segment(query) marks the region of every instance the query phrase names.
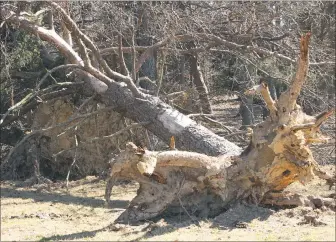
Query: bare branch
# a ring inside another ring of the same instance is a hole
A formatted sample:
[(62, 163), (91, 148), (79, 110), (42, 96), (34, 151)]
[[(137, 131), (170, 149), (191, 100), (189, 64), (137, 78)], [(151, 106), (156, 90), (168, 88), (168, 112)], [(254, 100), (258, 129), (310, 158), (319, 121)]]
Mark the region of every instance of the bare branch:
[(296, 74), (292, 84), (289, 90), (289, 95), (287, 104), (288, 104), (288, 109), (293, 110), (302, 87), (306, 78), (308, 72), (309, 60), (309, 41), (311, 34), (309, 33), (307, 34), (302, 36), (300, 42), (300, 54), (299, 61)]
[(140, 57), (135, 65), (135, 72), (137, 73), (140, 69), (142, 65), (149, 57), (153, 55), (155, 50), (159, 49), (160, 47), (164, 46), (170, 42), (174, 37), (170, 37), (172, 38), (167, 38), (163, 40), (158, 42), (152, 46), (148, 47), (146, 50)]
[[(72, 123), (77, 120), (80, 119), (86, 118), (94, 115), (98, 113), (99, 112), (111, 110), (113, 110), (113, 107), (110, 107), (106, 108), (100, 109), (95, 112), (93, 112), (86, 114), (74, 117), (67, 120), (67, 121), (56, 124), (56, 125), (41, 129), (37, 130), (34, 130), (25, 136), (24, 136), (22, 140), (16, 144), (16, 146), (12, 148), (7, 156), (6, 160), (1, 164), (1, 167), (3, 167), (5, 163), (7, 163), (10, 159), (16, 149), (20, 146), (26, 141), (33, 136), (37, 135), (42, 134), (45, 132), (52, 130), (56, 128), (67, 126), (67, 125)], [(74, 126), (77, 125), (76, 123)]]
[(162, 58), (161, 68), (160, 71), (158, 81), (156, 93), (156, 96), (159, 96), (159, 94), (162, 84), (164, 72), (165, 63), (166, 59), (166, 53), (164, 52), (162, 52), (163, 57)]
[[(98, 48), (96, 46), (83, 32), (79, 30), (78, 26), (76, 24), (64, 10), (57, 3), (53, 2), (49, 2), (49, 4), (61, 14), (63, 18), (64, 22), (69, 30), (75, 35), (77, 35), (84, 43), (93, 53), (97, 58), (97, 60), (102, 67), (103, 69), (110, 78), (115, 78), (120, 79), (126, 82), (129, 86), (129, 87), (134, 94), (141, 96), (140, 92), (136, 90), (136, 86), (132, 87), (129, 83), (130, 83), (130, 78), (114, 71), (108, 66), (106, 62), (102, 57), (100, 53)], [(93, 71), (91, 67), (87, 70)], [(94, 72), (97, 74), (96, 70)]]
[(36, 91), (40, 89), (41, 85), (44, 83), (48, 76), (52, 74), (52, 73), (61, 69), (70, 68), (70, 67), (72, 68), (76, 68), (83, 69), (83, 66), (82, 66), (78, 64), (64, 64), (66, 65), (62, 65), (55, 67), (52, 69), (48, 71), (47, 72), (42, 78), (38, 84), (35, 89)]
[(30, 93), (24, 98), (19, 102), (14, 105), (15, 106), (10, 107), (7, 111), (3, 116), (0, 121), (0, 127), (5, 125), (4, 122), (4, 121), (10, 113), (16, 110), (21, 109), (26, 105), (30, 103), (34, 98), (41, 94), (44, 94), (48, 92), (52, 89), (56, 87), (65, 86), (77, 85), (81, 85), (84, 83), (78, 83), (66, 82), (62, 82), (64, 83), (59, 83), (52, 85), (47, 88)]
[[(9, 114), (4, 117), (6, 115), (2, 115), (4, 120), (2, 124), (1, 123), (0, 128), (5, 126), (17, 120), (25, 114), (32, 109), (34, 109), (41, 101), (36, 100), (38, 99), (33, 99), (32, 101), (28, 103), (23, 107), (21, 108), (19, 113), (12, 115)], [(73, 94), (76, 90), (72, 89), (67, 89), (63, 90), (59, 90), (52, 92), (44, 94), (43, 94), (40, 96), (39, 97), (44, 101), (52, 100), (53, 99), (62, 97)]]
[(98, 137), (95, 137), (90, 139), (85, 142), (81, 143), (91, 143), (99, 140), (110, 139), (128, 130), (141, 126), (147, 125), (151, 122), (140, 122), (142, 123), (138, 123), (132, 124), (114, 133), (110, 135)]
[[(110, 139), (115, 137), (121, 134), (134, 128), (149, 124), (151, 122), (143, 122), (139, 123), (135, 123), (128, 126), (112, 134), (105, 136), (94, 137), (84, 142), (80, 142), (79, 146), (81, 146), (85, 144), (89, 144), (94, 142), (106, 139)], [(59, 156), (60, 155), (65, 152), (70, 150), (77, 149), (77, 146), (73, 147), (65, 150), (63, 150), (53, 155), (53, 157)]]
[(108, 85), (110, 83), (113, 81), (108, 77), (120, 79), (126, 83), (128, 87), (135, 96), (143, 98), (145, 96), (137, 88), (132, 80), (129, 76), (125, 76), (112, 70), (107, 64), (105, 60), (102, 57), (98, 49), (95, 45), (85, 34), (81, 32), (76, 24), (62, 8), (57, 4), (51, 1), (50, 5), (54, 7), (62, 16), (67, 27), (72, 33), (80, 38), (84, 43), (93, 53), (96, 56), (97, 60), (107, 74), (109, 76), (107, 77), (103, 74), (99, 71), (91, 66), (86, 66), (86, 70), (91, 74)]
[[(71, 46), (73, 46), (72, 36), (71, 33), (62, 19), (61, 20), (61, 26), (62, 36), (65, 41)], [(70, 10), (69, 12), (69, 2), (67, 1), (63, 2), (61, 2), (61, 3), (64, 8), (66, 13), (69, 14)]]
[[(132, 74), (133, 82), (137, 81), (136, 80), (136, 73), (137, 75), (136, 66), (136, 60), (137, 58), (135, 48), (135, 33), (134, 26), (132, 26)], [(138, 84), (140, 83), (137, 83), (137, 86), (139, 86)]]
[[(267, 56), (273, 56), (289, 63), (296, 64), (296, 60), (282, 54), (255, 46), (243, 45), (228, 41), (216, 36), (208, 34), (195, 34), (194, 36), (188, 35), (177, 35), (173, 37), (162, 40), (152, 46), (135, 46), (136, 51), (140, 51), (144, 52), (140, 57), (138, 61), (136, 67), (137, 72), (143, 63), (153, 54), (155, 50), (176, 52), (180, 54), (195, 53), (203, 52), (207, 51), (216, 52), (220, 52), (224, 50), (216, 48), (211, 48), (214, 46), (195, 48), (188, 50), (183, 50), (172, 48), (162, 48), (174, 40), (178, 40), (182, 42), (191, 40), (196, 39), (205, 41), (214, 41), (218, 47), (219, 46), (223, 45), (228, 47), (232, 50), (240, 50), (246, 52), (251, 52), (255, 51), (258, 55), (259, 54)], [(314, 66), (335, 65), (335, 61), (326, 61), (324, 62), (313, 62), (309, 63), (310, 66)], [(102, 50), (100, 54), (105, 55), (111, 52), (117, 52), (118, 47), (110, 47)], [(122, 51), (126, 53), (132, 53), (132, 47), (123, 47)], [(274, 37), (275, 41), (276, 40), (281, 37), (286, 37), (285, 34), (282, 36)], [(272, 37), (269, 41), (273, 41)]]
[(332, 110), (324, 112), (317, 116), (316, 116), (315, 120), (316, 118), (315, 125), (316, 127), (320, 127), (323, 122), (327, 119), (335, 112), (335, 108), (332, 109)]
[(120, 33), (118, 36), (119, 47), (118, 48), (119, 59), (121, 74), (128, 76), (129, 76), (129, 72), (126, 65), (123, 54), (122, 47), (122, 37)]
[(270, 112), (270, 115), (273, 121), (275, 121), (278, 115), (277, 113), (278, 111), (275, 105), (275, 101), (271, 97), (267, 83), (262, 79), (260, 84), (256, 86), (253, 87), (245, 92), (245, 94), (253, 94), (256, 92), (261, 94), (266, 104), (266, 105)]
[(79, 52), (84, 62), (84, 66), (86, 67), (90, 67), (92, 66), (91, 63), (88, 53), (84, 44), (80, 38), (77, 37), (79, 36), (75, 36), (75, 40), (77, 43), (79, 47)]

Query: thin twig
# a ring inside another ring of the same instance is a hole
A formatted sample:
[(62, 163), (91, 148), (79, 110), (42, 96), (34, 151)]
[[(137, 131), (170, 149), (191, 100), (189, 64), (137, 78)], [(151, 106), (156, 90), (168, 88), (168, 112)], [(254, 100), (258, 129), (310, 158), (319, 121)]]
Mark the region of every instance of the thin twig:
[(70, 118), (74, 117), (76, 115), (89, 103), (98, 95), (96, 93), (84, 101), (76, 111)]
[[(68, 192), (69, 178), (71, 169), (74, 164), (75, 164), (77, 156), (78, 140), (77, 134), (75, 134), (75, 146), (76, 144), (75, 152), (74, 156), (73, 161), (69, 168), (66, 179), (66, 188)], [(78, 127), (78, 126), (76, 126), (75, 129), (76, 132)]]
[(183, 179), (179, 188), (179, 190), (177, 194), (177, 197), (181, 206), (190, 219), (194, 222), (195, 222), (198, 227), (201, 227), (199, 221), (196, 219), (195, 219), (192, 217), (184, 206), (181, 200), (180, 195), (181, 190), (185, 182), (185, 177), (183, 177)]
[(63, 132), (57, 135), (57, 137), (58, 137), (64, 134), (68, 131), (74, 127), (80, 125), (78, 124), (84, 123), (85, 120), (91, 116), (94, 115), (99, 114), (97, 113), (113, 110), (113, 109), (108, 107), (106, 108), (98, 109), (97, 111), (89, 113), (84, 115), (76, 116), (73, 115), (69, 117), (69, 120), (73, 120), (71, 122), (74, 120), (78, 119), (82, 119), (82, 120), (72, 125), (65, 128)]
[[(138, 123), (132, 124), (110, 135), (97, 137), (92, 138), (85, 142), (81, 142), (80, 145), (83, 145), (92, 143), (95, 141), (103, 140), (106, 139), (110, 139), (115, 137), (121, 134), (126, 131), (130, 130), (130, 129), (145, 125), (149, 124), (151, 122), (140, 122), (142, 123)], [(63, 150), (53, 155), (53, 157), (55, 157), (67, 151), (75, 149), (77, 147), (73, 147), (65, 150)]]
[(80, 119), (88, 117), (92, 115), (95, 115), (98, 111), (100, 112), (103, 110), (110, 110), (114, 109), (112, 107), (108, 107), (108, 108), (101, 109), (95, 112), (83, 115), (78, 116), (61, 123), (57, 124), (58, 125), (48, 127), (43, 129), (37, 130), (35, 130), (26, 135), (20, 142), (18, 142), (16, 146), (12, 148), (7, 156), (6, 160), (1, 164), (1, 166), (2, 168), (4, 164), (8, 162), (14, 152), (20, 146), (29, 138), (34, 135), (43, 133), (56, 128), (65, 126), (70, 123), (78, 119)]
[[(132, 74), (133, 82), (137, 81), (136, 80), (136, 73), (137, 75), (136, 66), (136, 61), (137, 59), (135, 47), (135, 30), (133, 25), (132, 27), (132, 58), (133, 56), (132, 61)], [(139, 84), (138, 82), (137, 84)]]
[(121, 74), (128, 76), (129, 76), (129, 72), (127, 67), (125, 61), (122, 49), (122, 35), (120, 34), (118, 35), (119, 49), (119, 61)]
[(21, 101), (17, 103), (13, 106), (9, 108), (0, 121), (0, 125), (2, 124), (7, 116), (10, 112), (14, 111), (23, 107), (23, 105), (28, 104), (33, 98), (45, 93), (50, 90), (56, 87), (64, 86), (79, 85), (83, 84), (83, 82), (74, 83), (72, 82), (61, 82), (63, 83), (58, 83), (50, 86), (44, 89), (33, 92), (26, 95)]
[(187, 115), (189, 118), (201, 116), (202, 117), (215, 117), (220, 115), (216, 114), (218, 115), (214, 114), (211, 114), (197, 113), (192, 113)]
[(156, 93), (157, 98), (159, 95), (160, 90), (162, 85), (164, 70), (165, 63), (166, 57), (166, 56), (165, 52), (161, 53), (163, 54), (162, 62), (161, 65), (160, 76), (158, 80), (158, 83)]
[(86, 142), (82, 142), (84, 143), (82, 144), (91, 143), (95, 141), (101, 140), (108, 139), (112, 138), (130, 129), (145, 125), (147, 125), (151, 122), (143, 122), (139, 123), (135, 123), (128, 126), (110, 135), (98, 137), (95, 137), (90, 139)]
[(83, 67), (81, 65), (77, 64), (63, 64), (65, 65), (61, 65), (56, 67), (52, 69), (47, 71), (47, 72), (42, 78), (35, 89), (35, 91), (39, 90), (41, 86), (49, 75), (50, 75), (54, 72), (58, 70), (71, 67), (73, 68), (77, 68), (82, 69)]
[(206, 116), (204, 116), (205, 119), (211, 122), (219, 125), (230, 133), (234, 132), (226, 126), (221, 123), (210, 118)]

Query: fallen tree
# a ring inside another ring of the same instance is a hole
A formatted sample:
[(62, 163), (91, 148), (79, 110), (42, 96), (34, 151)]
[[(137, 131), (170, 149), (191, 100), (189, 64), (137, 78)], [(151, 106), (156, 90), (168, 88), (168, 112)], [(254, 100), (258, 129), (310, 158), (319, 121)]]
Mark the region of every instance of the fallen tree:
[(175, 151), (155, 152), (141, 149), (130, 143), (125, 151), (118, 156), (112, 164), (111, 174), (106, 187), (106, 201), (110, 200), (111, 190), (116, 180), (121, 179), (130, 179), (139, 182), (140, 186), (137, 196), (133, 199), (128, 209), (116, 221), (125, 222), (143, 220), (156, 216), (168, 208), (183, 207), (187, 213), (204, 216), (215, 215), (227, 207), (231, 203), (238, 200), (247, 199), (255, 203), (286, 205), (303, 205), (316, 207), (327, 206), (335, 208), (335, 201), (331, 198), (324, 199), (281, 193), (287, 186), (296, 181), (304, 184), (317, 176), (332, 183), (332, 178), (320, 169), (308, 145), (315, 142), (325, 142), (326, 140), (320, 133), (319, 128), (323, 122), (332, 114), (334, 110), (323, 113), (316, 117), (306, 115), (296, 101), (308, 71), (308, 46), (310, 34), (301, 37), (300, 46), (300, 55), (297, 72), (291, 86), (288, 91), (282, 94), (278, 101), (274, 101), (270, 95), (267, 84), (263, 82), (247, 91), (248, 94), (260, 93), (264, 99), (270, 112), (270, 116), (265, 121), (254, 126), (250, 131), (251, 140), (249, 146), (238, 156), (225, 155), (216, 157), (212, 157), (197, 153), (181, 151)]
[[(128, 75), (121, 74), (112, 70), (108, 65), (93, 42), (83, 33), (79, 29), (76, 24), (58, 4), (51, 2), (46, 3), (56, 10), (62, 16), (62, 20), (67, 29), (69, 29), (74, 40), (78, 46), (78, 54), (66, 40), (56, 33), (53, 28), (49, 29), (44, 28), (29, 20), (22, 14), (16, 14), (8, 9), (2, 8), (2, 15), (6, 17), (6, 22), (16, 24), (18, 27), (38, 36), (42, 39), (54, 45), (68, 60), (70, 68), (75, 68), (74, 72), (80, 77), (77, 80), (84, 80), (89, 87), (95, 92), (99, 94), (98, 99), (107, 106), (112, 107), (115, 111), (120, 112), (126, 117), (134, 120), (138, 122), (145, 122), (149, 124), (144, 127), (152, 132), (162, 139), (168, 141), (171, 136), (175, 136), (177, 141), (177, 146), (189, 150), (201, 152), (211, 155), (216, 155), (227, 153), (238, 154), (241, 150), (238, 146), (214, 134), (210, 131), (179, 112), (156, 97), (141, 92), (140, 88), (135, 85), (136, 81), (132, 79), (132, 74), (128, 71)], [(19, 115), (8, 115), (8, 114), (24, 110), (25, 106), (29, 106), (35, 99), (37, 95), (37, 89), (35, 92), (28, 95), (24, 102), (20, 102), (10, 109), (0, 121), (0, 128), (15, 120)], [(90, 50), (95, 59), (99, 62), (101, 69), (93, 67), (87, 50)], [(25, 112), (20, 112), (21, 117)]]
[[(279, 194), (271, 196), (275, 192), (280, 192), (294, 181), (307, 182), (316, 175), (331, 182), (332, 178), (320, 170), (308, 145), (314, 142), (324, 142), (324, 138), (320, 133), (319, 128), (324, 120), (331, 115), (332, 110), (315, 117), (306, 115), (296, 101), (306, 78), (309, 64), (308, 47), (310, 34), (303, 36), (300, 42), (300, 55), (297, 72), (290, 88), (276, 101), (272, 100), (266, 83), (262, 82), (248, 91), (249, 94), (260, 93), (264, 99), (271, 115), (263, 122), (252, 127), (250, 131), (250, 145), (242, 152), (241, 148), (206, 129), (171, 107), (156, 97), (146, 94), (137, 86), (134, 73), (127, 70), (122, 57), (122, 46), (119, 46), (120, 65), (124, 74), (117, 73), (109, 67), (96, 46), (78, 27), (65, 11), (57, 3), (47, 2), (48, 6), (60, 14), (63, 27), (69, 31), (63, 31), (72, 37), (60, 36), (53, 27), (53, 22), (49, 22), (50, 30), (42, 27), (22, 13), (15, 12), (7, 8), (1, 8), (1, 15), (5, 17), (5, 21), (29, 32), (54, 45), (69, 63), (66, 67), (73, 68), (79, 82), (84, 81), (89, 88), (90, 94), (95, 93), (97, 99), (108, 107), (139, 123), (162, 139), (168, 141), (173, 136), (176, 141), (176, 148), (201, 153), (196, 153), (176, 150), (161, 152), (149, 151), (128, 143), (127, 149), (120, 154), (112, 164), (111, 174), (106, 187), (106, 200), (109, 201), (112, 187), (118, 179), (133, 179), (140, 183), (138, 194), (132, 201), (129, 207), (117, 220), (125, 222), (148, 219), (158, 215), (168, 208), (181, 207), (188, 213), (192, 212), (203, 216), (216, 215), (233, 202), (243, 199), (249, 199), (256, 203), (263, 202), (276, 204), (282, 202)], [(1, 119), (0, 128), (19, 117), (17, 113), (38, 104), (36, 100), (41, 84), (22, 101), (13, 106)], [(305, 200), (289, 200), (288, 204), (305, 203), (315, 207), (313, 197)], [(78, 49), (74, 49), (69, 39), (73, 39)], [(325, 205), (334, 206), (332, 202), (325, 200)], [(63, 125), (71, 124), (73, 120), (68, 120)], [(143, 62), (140, 56), (139, 65)], [(153, 47), (160, 46), (160, 42)]]

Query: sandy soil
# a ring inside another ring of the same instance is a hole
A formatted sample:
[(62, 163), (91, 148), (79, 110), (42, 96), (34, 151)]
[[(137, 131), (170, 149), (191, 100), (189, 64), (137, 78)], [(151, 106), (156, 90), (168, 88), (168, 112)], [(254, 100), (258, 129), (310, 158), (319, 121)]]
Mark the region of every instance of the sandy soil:
[[(71, 182), (69, 190), (62, 188), (62, 183), (55, 184), (49, 189), (45, 187), (37, 186), (29, 188), (22, 188), (17, 186), (18, 182), (1, 182), (1, 241), (15, 240), (20, 241), (26, 240), (43, 241), (68, 240), (93, 241), (128, 241), (132, 240), (173, 241), (197, 241), (212, 240), (235, 241), (284, 241), (335, 241), (335, 212), (328, 209), (324, 210), (307, 208), (303, 207), (287, 209), (264, 208), (246, 204), (237, 204), (224, 213), (212, 219), (193, 221), (188, 217), (182, 215), (161, 217), (156, 220), (144, 222), (134, 225), (126, 225), (112, 224), (115, 220), (127, 206), (129, 202), (135, 195), (137, 187), (135, 183), (122, 184), (114, 188), (112, 194), (113, 200), (109, 206), (105, 205), (103, 197), (105, 182), (94, 177), (88, 177), (79, 181)], [(322, 181), (317, 181), (304, 187), (295, 183), (291, 188), (295, 190), (305, 190), (311, 193), (313, 189), (321, 195), (332, 193)], [(312, 216), (314, 222), (308, 221)]]

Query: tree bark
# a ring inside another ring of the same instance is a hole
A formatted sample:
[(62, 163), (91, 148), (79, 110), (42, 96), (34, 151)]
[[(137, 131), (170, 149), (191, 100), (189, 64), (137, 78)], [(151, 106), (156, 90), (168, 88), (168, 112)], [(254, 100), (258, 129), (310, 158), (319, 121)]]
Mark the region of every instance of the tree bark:
[(192, 54), (189, 58), (191, 71), (193, 78), (193, 83), (195, 84), (197, 92), (198, 92), (202, 112), (206, 114), (211, 114), (212, 110), (208, 94), (208, 89), (203, 78), (203, 76), (198, 63), (197, 56), (192, 56)]
[(144, 99), (135, 98), (130, 91), (126, 88), (115, 83), (113, 83), (105, 93), (101, 94), (101, 101), (109, 106), (115, 107), (115, 111), (123, 113), (128, 118), (132, 119), (138, 122), (149, 122), (149, 124), (144, 126), (147, 129), (168, 143), (171, 136), (174, 136), (176, 141), (176, 147), (181, 149), (201, 152), (205, 154), (212, 155), (229, 154), (236, 155), (241, 152), (241, 148), (223, 138), (216, 135), (206, 128), (198, 124), (186, 116), (160, 100), (158, 97), (148, 96)]
[[(139, 26), (139, 28), (136, 32), (138, 41), (137, 41), (140, 46), (151, 46), (153, 43), (153, 38), (147, 34), (150, 32), (148, 31), (150, 22), (148, 14), (149, 14), (146, 8), (147, 7), (146, 5), (151, 3), (142, 2), (137, 3), (138, 6), (135, 15), (136, 18), (141, 20), (141, 22), (135, 24)], [(153, 81), (157, 79), (156, 66), (156, 51), (153, 51), (152, 55), (147, 58), (142, 65), (140, 69), (140, 72), (141, 76), (146, 76), (152, 80), (154, 80)]]
[(245, 127), (250, 126), (254, 124), (254, 120), (253, 103), (253, 97), (248, 97), (242, 96), (241, 100), (242, 99), (240, 107), (240, 112), (242, 119), (242, 126)]

